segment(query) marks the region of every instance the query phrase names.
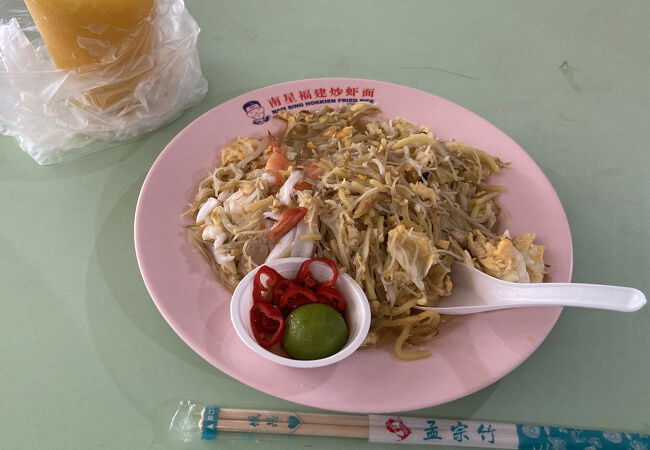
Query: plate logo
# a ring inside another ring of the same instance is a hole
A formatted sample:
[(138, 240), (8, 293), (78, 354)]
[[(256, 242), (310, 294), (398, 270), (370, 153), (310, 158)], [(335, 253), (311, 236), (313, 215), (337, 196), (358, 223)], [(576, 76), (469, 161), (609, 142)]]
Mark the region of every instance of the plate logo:
[(359, 102), (375, 103), (375, 88), (371, 88), (367, 86), (325, 85), (319, 87), (293, 90), (279, 93), (266, 99), (266, 103), (271, 110), (271, 114), (275, 115), (280, 111), (309, 107), (320, 105), (324, 106), (338, 104), (351, 104)]
[(248, 117), (252, 119), (252, 123), (256, 125), (260, 125), (265, 123), (269, 121), (271, 116), (267, 114), (265, 108), (261, 105), (259, 101), (255, 100), (251, 100), (243, 105), (243, 109)]

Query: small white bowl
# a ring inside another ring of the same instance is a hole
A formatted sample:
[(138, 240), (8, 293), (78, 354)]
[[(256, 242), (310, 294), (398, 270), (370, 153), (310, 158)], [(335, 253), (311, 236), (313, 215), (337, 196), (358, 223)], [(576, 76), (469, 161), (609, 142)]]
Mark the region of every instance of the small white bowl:
[[(366, 295), (353, 278), (346, 274), (339, 274), (335, 287), (339, 290), (345, 302), (344, 314), (348, 327), (348, 339), (343, 348), (335, 354), (325, 358), (314, 360), (299, 360), (282, 357), (267, 350), (258, 344), (253, 335), (250, 322), (250, 313), (253, 303), (252, 293), (253, 289), (253, 282), (258, 268), (247, 274), (237, 286), (232, 296), (230, 308), (231, 320), (237, 334), (247, 346), (261, 356), (275, 363), (287, 366), (301, 368), (312, 368), (326, 366), (340, 361), (352, 354), (363, 342), (369, 330), (371, 317), (369, 304)], [(301, 265), (307, 258), (298, 258), (294, 257), (275, 260), (267, 264), (285, 278), (294, 280)], [(328, 278), (332, 272), (322, 263), (314, 263), (309, 266), (315, 280), (322, 281)]]

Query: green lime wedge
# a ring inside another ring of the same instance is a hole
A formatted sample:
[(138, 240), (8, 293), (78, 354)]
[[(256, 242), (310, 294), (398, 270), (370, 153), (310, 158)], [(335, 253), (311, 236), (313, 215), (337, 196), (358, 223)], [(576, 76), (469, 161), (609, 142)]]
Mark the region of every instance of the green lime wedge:
[(299, 360), (313, 360), (328, 357), (338, 352), (344, 345), (347, 339), (348, 332), (346, 323), (342, 316), (335, 309), (328, 305), (317, 303), (313, 303), (298, 307), (285, 318), (286, 326), (282, 341), (282, 345), (289, 356)]

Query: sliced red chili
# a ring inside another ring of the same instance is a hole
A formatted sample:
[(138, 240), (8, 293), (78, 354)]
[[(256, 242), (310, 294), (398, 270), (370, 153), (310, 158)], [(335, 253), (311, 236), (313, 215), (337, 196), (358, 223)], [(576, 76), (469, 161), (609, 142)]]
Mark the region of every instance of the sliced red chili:
[(281, 310), (283, 317), (287, 317), (294, 310), (299, 307), (308, 304), (315, 303), (314, 299), (308, 298), (304, 296), (299, 296), (290, 302), (285, 305)]
[[(268, 303), (272, 301), (273, 296), (272, 296), (274, 288), (277, 284), (286, 279), (280, 275), (277, 271), (268, 266), (261, 266), (255, 276), (253, 286), (253, 299), (254, 303)], [(267, 277), (265, 286), (262, 280), (263, 275)]]
[(282, 338), (285, 327), (285, 323), (280, 309), (273, 305), (266, 303), (255, 303), (251, 309), (250, 314), (251, 326), (255, 339), (262, 347), (267, 348), (279, 342)]
[(307, 270), (301, 277), (300, 275), (300, 280), (301, 284), (307, 287), (312, 288), (318, 285), (318, 281), (314, 279), (311, 273), (311, 271)]
[(286, 290), (282, 297), (279, 301), (277, 306), (285, 313), (288, 310), (292, 310), (292, 304), (299, 306), (303, 304), (316, 302), (316, 294), (310, 289), (293, 282)]
[(335, 263), (331, 260), (326, 258), (312, 258), (303, 262), (298, 272), (296, 280), (297, 283), (310, 287), (318, 285), (319, 283), (314, 279), (309, 267), (314, 262), (321, 262), (327, 264), (332, 271), (332, 275), (331, 279), (320, 284), (326, 286), (334, 286), (338, 276), (338, 270)]
[(276, 283), (273, 289), (271, 303), (277, 306), (282, 298), (284, 294), (291, 285), (296, 283), (294, 281), (284, 278)]
[(331, 286), (319, 285), (316, 289), (315, 294), (316, 292), (317, 302), (326, 304), (331, 306), (337, 310), (338, 312), (342, 312), (345, 308), (345, 304), (341, 294), (337, 289)]

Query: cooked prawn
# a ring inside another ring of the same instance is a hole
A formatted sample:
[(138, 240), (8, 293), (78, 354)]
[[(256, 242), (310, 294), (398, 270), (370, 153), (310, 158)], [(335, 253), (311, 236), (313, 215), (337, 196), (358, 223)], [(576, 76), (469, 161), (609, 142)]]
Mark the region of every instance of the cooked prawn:
[(320, 179), (323, 173), (323, 171), (316, 163), (312, 163), (314, 164), (309, 165), (304, 168), (305, 175), (309, 178), (316, 180)]
[(269, 131), (268, 134), (272, 151), (272, 152), (267, 161), (264, 170), (275, 178), (275, 186), (281, 186), (283, 183), (283, 178), (279, 171), (286, 170), (289, 164), (289, 160), (286, 155), (287, 153), (287, 149), (285, 144), (281, 145)]

